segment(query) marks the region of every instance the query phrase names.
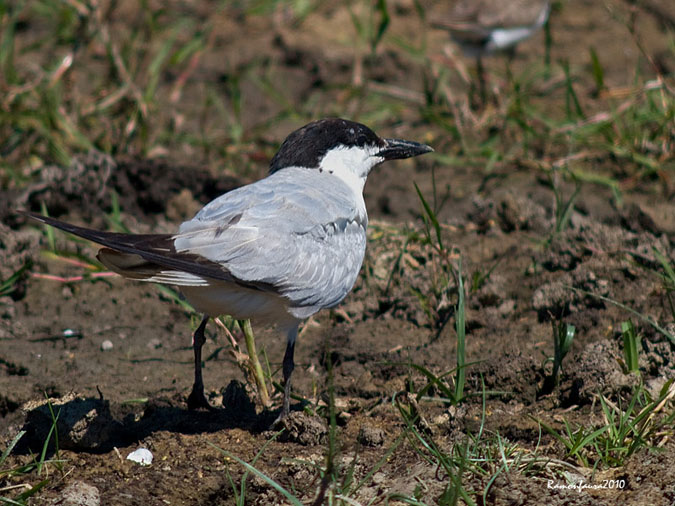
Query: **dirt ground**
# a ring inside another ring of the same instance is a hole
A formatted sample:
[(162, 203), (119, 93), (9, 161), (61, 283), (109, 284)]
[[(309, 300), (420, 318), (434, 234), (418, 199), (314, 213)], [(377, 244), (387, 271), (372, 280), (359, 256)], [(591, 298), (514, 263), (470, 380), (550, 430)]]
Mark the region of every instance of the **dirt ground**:
[[(524, 450), (555, 463), (565, 458), (562, 445), (539, 427), (537, 419), (561, 430), (563, 419), (589, 426), (603, 425), (599, 395), (616, 400), (638, 380), (622, 370), (621, 324), (631, 313), (587, 292), (616, 300), (675, 332), (675, 323), (657, 268), (654, 247), (674, 260), (675, 196), (671, 180), (625, 180), (620, 206), (607, 186), (583, 184), (566, 229), (555, 235), (555, 196), (549, 180), (531, 163), (549, 163), (568, 152), (565, 146), (541, 153), (540, 160), (517, 159), (489, 174), (473, 166), (445, 165), (431, 157), (393, 163), (375, 169), (364, 189), (371, 222), (364, 272), (339, 310), (322, 312), (305, 325), (296, 348), (295, 393), (307, 400), (304, 412), (298, 401), (287, 431), (262, 449), (274, 433), (268, 429), (279, 409), (279, 394), (273, 410), (261, 412), (230, 352), (226, 336), (212, 323), (208, 325), (204, 381), (215, 412), (189, 412), (185, 402), (192, 383), (191, 335), (197, 320), (154, 286), (109, 277), (83, 282), (61, 282), (31, 275), (0, 306), (0, 449), (21, 430), (28, 431), (8, 461), (17, 466), (39, 453), (51, 425), (45, 394), (59, 407), (59, 456), (66, 464), (30, 502), (34, 504), (71, 504), (66, 496), (94, 486), (102, 504), (236, 504), (230, 478), (238, 482), (245, 469), (221, 452), (220, 448), (249, 463), (258, 458), (254, 466), (310, 504), (322, 482), (315, 468), (298, 460), (324, 465), (327, 448), (326, 404), (331, 376), (338, 423), (339, 465), (358, 481), (381, 464), (352, 498), (359, 504), (397, 503), (396, 493), (435, 505), (449, 478), (402, 437), (406, 425), (395, 403), (407, 391), (416, 392), (426, 383), (412, 363), (442, 375), (456, 365), (454, 313), (456, 290), (427, 312), (416, 293), (434, 293), (436, 260), (432, 247), (406, 237), (423, 233), (422, 209), (412, 182), (431, 200), (434, 186), (447, 198), (438, 213), (444, 239), (469, 285), (474, 274), (491, 272), (482, 285), (467, 292), (467, 399), (457, 406), (422, 400), (415, 403), (433, 440), (448, 452), (468, 434), (495, 433)], [(8, 212), (16, 207), (38, 210), (45, 201), (53, 216), (101, 228), (109, 226), (102, 216), (110, 209), (109, 189), (120, 194), (121, 220), (134, 232), (171, 231), (198, 207), (222, 192), (265, 175), (266, 160), (253, 157), (248, 174), (218, 173), (183, 151), (150, 160), (126, 156), (113, 158), (94, 153), (79, 155), (70, 167), (55, 167), (23, 192), (4, 192), (0, 250), (3, 279), (29, 258), (35, 262), (30, 272), (66, 277), (82, 275), (82, 268), (38, 253), (48, 247), (42, 230)], [(576, 465), (546, 472), (501, 472), (482, 497), (491, 477), (473, 474), (465, 487), (476, 492), (472, 500), (480, 504), (675, 504), (675, 441), (666, 437), (658, 450), (641, 450), (620, 467), (592, 469)], [(340, 28), (349, 15), (340, 7), (321, 7), (292, 29), (272, 16), (250, 16), (225, 20), (216, 45), (230, 65), (245, 65), (263, 54), (296, 101), (306, 100), (317, 86), (353, 79), (353, 52)], [(629, 9), (625, 3), (569, 0), (554, 11), (551, 22), (552, 60), (567, 59), (573, 67), (587, 66), (590, 46), (603, 62), (607, 88), (629, 87), (642, 58), (617, 16)], [(651, 325), (632, 317), (641, 338), (640, 369), (647, 390), (653, 394), (675, 375), (675, 345)], [(396, 56), (395, 46), (384, 44), (365, 71), (377, 82), (421, 92), (418, 68)], [(640, 12), (638, 27), (646, 47), (672, 74), (675, 63), (662, 13), (672, 9), (667, 1)], [(461, 157), (461, 149), (406, 107), (390, 130), (377, 133), (430, 142), (438, 153)], [(577, 332), (558, 386), (551, 386), (552, 322), (573, 323)], [(415, 38), (420, 27), (412, 2), (392, 2), (390, 33)], [(285, 343), (274, 329), (254, 328), (278, 382)], [(542, 33), (520, 46), (511, 70), (516, 75), (544, 57)], [(284, 498), (261, 478), (249, 476), (246, 501), (251, 504), (282, 504)], [(188, 103), (200, 80), (217, 79), (223, 68), (216, 54), (203, 59), (182, 95)], [(252, 124), (276, 113), (274, 104), (252, 92), (246, 96), (242, 122)], [(623, 489), (563, 490), (566, 473), (580, 474), (589, 483), (624, 479)], [(444, 62), (449, 44), (446, 34), (429, 31), (427, 52)], [(56, 235), (57, 248), (95, 256), (95, 247)], [(139, 446), (151, 449), (155, 462), (143, 468), (125, 457)], [(298, 123), (288, 119), (268, 133), (271, 144), (280, 142)], [(503, 79), (504, 59), (487, 60), (488, 71)], [(609, 156), (597, 160), (598, 170), (621, 174)], [(0, 486), (30, 482), (31, 477), (0, 477)], [(592, 82), (577, 82), (580, 99), (592, 94)], [(563, 195), (572, 195), (574, 184), (560, 181)], [(552, 98), (551, 109), (562, 109), (562, 94)], [(428, 17), (444, 9), (436, 2), (429, 7)], [(116, 12), (123, 24), (126, 9)]]

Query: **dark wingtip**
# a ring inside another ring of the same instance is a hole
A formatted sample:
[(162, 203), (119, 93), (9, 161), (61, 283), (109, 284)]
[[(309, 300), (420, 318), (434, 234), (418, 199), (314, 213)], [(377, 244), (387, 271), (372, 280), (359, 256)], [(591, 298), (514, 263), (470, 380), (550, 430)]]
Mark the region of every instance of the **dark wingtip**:
[(50, 218), (45, 216), (41, 214), (26, 210), (19, 209), (15, 211), (18, 215), (22, 216), (44, 223), (49, 223)]
[[(71, 225), (56, 219), (37, 213), (31, 211), (23, 210), (16, 210), (17, 214), (21, 215), (42, 223), (59, 228), (66, 230), (63, 226), (71, 226)], [(79, 228), (78, 226), (74, 228)]]

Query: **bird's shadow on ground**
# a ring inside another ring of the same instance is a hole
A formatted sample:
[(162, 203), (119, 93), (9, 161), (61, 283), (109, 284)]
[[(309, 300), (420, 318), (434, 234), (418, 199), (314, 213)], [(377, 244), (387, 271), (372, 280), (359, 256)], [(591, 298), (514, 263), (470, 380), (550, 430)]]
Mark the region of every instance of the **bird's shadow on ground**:
[(242, 384), (236, 381), (234, 387), (226, 389), (235, 395), (225, 395), (226, 407), (190, 411), (181, 400), (156, 398), (149, 400), (141, 405), (113, 405), (103, 398), (83, 397), (71, 394), (62, 398), (45, 401), (27, 409), (21, 430), (25, 432), (13, 451), (17, 454), (41, 454), (46, 447), (46, 458), (52, 456), (57, 448), (90, 453), (106, 453), (116, 447), (123, 447), (131, 445), (161, 431), (188, 434), (208, 433), (237, 428), (256, 434), (270, 430), (281, 410), (265, 410), (257, 414), (255, 404), (247, 396)]

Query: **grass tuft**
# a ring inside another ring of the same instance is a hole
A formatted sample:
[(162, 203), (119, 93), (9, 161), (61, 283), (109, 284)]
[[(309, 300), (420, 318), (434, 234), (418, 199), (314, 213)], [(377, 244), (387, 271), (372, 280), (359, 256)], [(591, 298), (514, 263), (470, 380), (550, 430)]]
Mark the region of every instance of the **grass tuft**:
[(603, 395), (599, 395), (603, 419), (603, 423), (596, 425), (586, 425), (578, 424), (574, 426), (565, 419), (563, 430), (559, 431), (539, 420), (540, 425), (560, 443), (564, 446), (567, 458), (575, 459), (581, 466), (595, 469), (624, 466), (629, 458), (641, 449), (656, 450), (674, 433), (673, 424), (675, 420), (675, 380), (671, 379), (664, 384), (657, 397), (653, 399), (642, 383), (634, 387), (627, 401), (613, 402)]
[[(16, 482), (18, 477), (27, 481), (17, 485), (11, 485), (0, 488), (0, 503), (16, 506), (24, 506), (34, 503), (30, 499), (52, 482), (51, 466), (63, 476), (65, 460), (61, 459), (59, 455), (58, 432), (57, 426), (59, 414), (54, 412), (51, 402), (47, 399), (47, 405), (49, 409), (52, 421), (47, 437), (43, 443), (41, 452), (39, 456), (33, 455), (30, 462), (11, 467), (5, 467), (12, 451), (26, 434), (26, 430), (18, 432), (10, 442), (0, 456), (0, 484), (11, 477)], [(17, 489), (25, 490), (12, 498), (4, 494)], [(47, 459), (47, 453), (51, 447), (55, 455), (54, 459)], [(40, 480), (36, 483), (31, 483), (36, 478)]]
[(576, 326), (562, 322), (552, 322), (552, 332), (554, 347), (554, 356), (548, 360), (553, 361), (553, 367), (550, 379), (550, 383), (552, 387), (557, 386), (559, 379), (559, 373), (562, 367), (562, 363), (571, 348), (576, 332)]

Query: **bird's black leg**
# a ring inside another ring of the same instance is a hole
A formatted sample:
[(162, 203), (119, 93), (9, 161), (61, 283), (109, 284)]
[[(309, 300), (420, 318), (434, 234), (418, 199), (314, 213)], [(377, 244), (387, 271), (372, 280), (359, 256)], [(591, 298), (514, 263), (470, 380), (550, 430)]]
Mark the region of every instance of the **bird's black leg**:
[(290, 411), (291, 389), (291, 376), (294, 369), (294, 348), (297, 335), (297, 327), (295, 327), (288, 332), (287, 345), (283, 361), (284, 392), (282, 409), (275, 423), (282, 421), (289, 415)]
[(283, 404), (282, 411), (280, 415), (281, 418), (285, 418), (289, 414), (290, 410), (291, 388), (291, 377), (294, 367), (294, 348), (295, 342), (288, 341), (283, 362), (284, 389)]
[(477, 71), (479, 83), (479, 91), (480, 107), (483, 108), (486, 106), (487, 95), (486, 86), (486, 75), (483, 63), (482, 55), (477, 56)]
[(209, 315), (204, 315), (203, 319), (194, 334), (193, 339), (194, 362), (195, 368), (195, 377), (192, 391), (187, 400), (188, 409), (192, 410), (200, 408), (214, 409), (208, 402), (204, 394), (204, 388), (202, 374), (201, 354), (202, 348), (206, 340), (204, 333), (206, 325), (209, 319)]

